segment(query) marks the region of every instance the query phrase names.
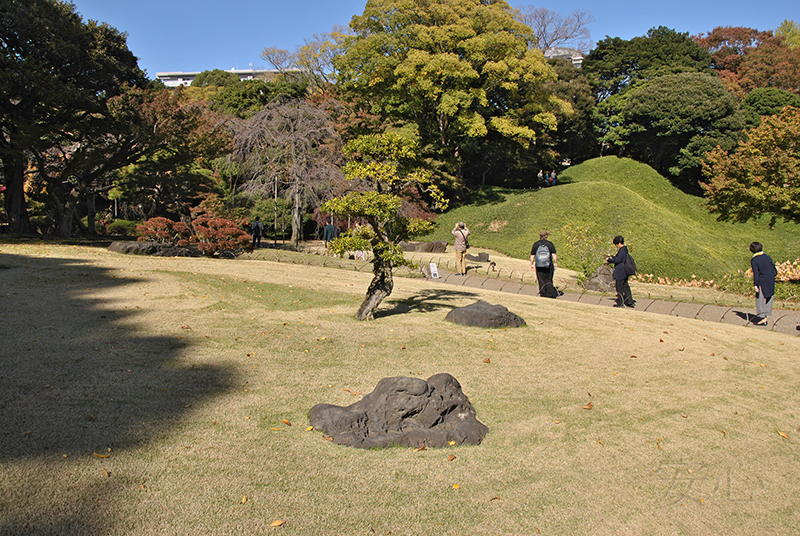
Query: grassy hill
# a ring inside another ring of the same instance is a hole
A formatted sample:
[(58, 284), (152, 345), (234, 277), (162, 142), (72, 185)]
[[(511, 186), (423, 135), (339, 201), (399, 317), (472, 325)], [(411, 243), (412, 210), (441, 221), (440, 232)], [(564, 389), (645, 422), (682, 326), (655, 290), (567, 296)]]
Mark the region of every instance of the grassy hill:
[(767, 218), (745, 224), (721, 223), (702, 206), (703, 199), (683, 192), (648, 166), (629, 159), (602, 156), (563, 171), (558, 186), (539, 190), (486, 190), (475, 203), (454, 209), (439, 217), (437, 229), (430, 239), (453, 241), (450, 232), (456, 221), (466, 221), (472, 233), (471, 244), (494, 249), (516, 258), (529, 258), (531, 245), (543, 228), (549, 230), (559, 252), (559, 264), (565, 268), (579, 269), (577, 253), (566, 248), (562, 230), (565, 225), (582, 225), (607, 239), (609, 253), (614, 250), (610, 240), (617, 234), (623, 235), (635, 258), (640, 272), (672, 277), (714, 278), (749, 267), (749, 242), (760, 241), (776, 262), (800, 258), (800, 228), (794, 224), (779, 223), (769, 230)]

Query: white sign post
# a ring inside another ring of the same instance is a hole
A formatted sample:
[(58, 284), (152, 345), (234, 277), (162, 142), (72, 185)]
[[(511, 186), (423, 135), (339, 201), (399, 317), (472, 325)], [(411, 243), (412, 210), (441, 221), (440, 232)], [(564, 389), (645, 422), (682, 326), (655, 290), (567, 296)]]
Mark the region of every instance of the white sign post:
[(430, 268), (431, 278), (438, 279), (439, 277), (437, 268), (436, 263), (430, 263)]

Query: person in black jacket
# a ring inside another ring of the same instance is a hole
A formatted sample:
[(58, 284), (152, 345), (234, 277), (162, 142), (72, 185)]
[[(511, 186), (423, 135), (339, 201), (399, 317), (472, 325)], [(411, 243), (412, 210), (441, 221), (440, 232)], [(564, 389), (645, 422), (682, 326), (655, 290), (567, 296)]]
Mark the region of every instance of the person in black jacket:
[(554, 272), (557, 267), (557, 258), (556, 249), (553, 243), (548, 240), (549, 232), (545, 230), (540, 232), (540, 239), (533, 244), (531, 251), (531, 268), (536, 273), (539, 286), (539, 295), (543, 297), (554, 298), (558, 298), (559, 293), (553, 283), (553, 278)]
[(763, 246), (758, 242), (752, 242), (749, 247), (752, 254), (751, 265), (753, 276), (754, 287), (756, 294), (756, 313), (757, 317), (754, 324), (759, 325), (767, 325), (767, 316), (772, 316), (772, 307), (775, 290), (775, 283), (776, 269), (770, 256), (763, 252)]
[(615, 281), (617, 295), (615, 307), (635, 307), (635, 302), (632, 298), (631, 290), (628, 281), (628, 276), (624, 267), (625, 261), (628, 256), (628, 250), (624, 243), (624, 238), (619, 235), (613, 238), (613, 243), (617, 248), (617, 254), (613, 256), (606, 256), (606, 262), (614, 264), (613, 277)]

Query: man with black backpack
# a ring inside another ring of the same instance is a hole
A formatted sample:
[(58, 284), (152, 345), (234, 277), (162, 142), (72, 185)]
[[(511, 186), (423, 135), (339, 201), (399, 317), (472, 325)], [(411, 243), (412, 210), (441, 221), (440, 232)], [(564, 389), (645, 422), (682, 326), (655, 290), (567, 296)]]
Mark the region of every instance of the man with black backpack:
[(553, 283), (553, 279), (554, 271), (557, 266), (557, 260), (556, 249), (553, 243), (547, 239), (549, 236), (549, 232), (545, 230), (540, 232), (540, 239), (533, 244), (531, 251), (531, 269), (536, 271), (539, 287), (539, 293), (541, 297), (557, 298), (559, 294)]

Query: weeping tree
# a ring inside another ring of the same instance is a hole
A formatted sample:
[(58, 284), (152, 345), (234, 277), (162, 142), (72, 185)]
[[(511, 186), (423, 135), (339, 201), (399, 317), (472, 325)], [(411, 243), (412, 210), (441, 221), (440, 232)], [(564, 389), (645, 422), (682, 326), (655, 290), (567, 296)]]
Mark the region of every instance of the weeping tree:
[(309, 206), (318, 204), (330, 196), (343, 178), (339, 167), (341, 157), (340, 140), (331, 117), (325, 109), (303, 100), (278, 97), (248, 120), (237, 123), (235, 127), (235, 156), (245, 174), (241, 190), (250, 195), (263, 197), (283, 195), (292, 203), (291, 221), (292, 233), (291, 239), (296, 246), (302, 238), (302, 217)]
[(432, 173), (419, 167), (417, 157), (419, 147), (417, 142), (401, 136), (389, 133), (362, 136), (348, 143), (343, 152), (348, 161), (344, 168), (346, 178), (353, 182), (353, 191), (324, 203), (320, 209), (324, 212), (347, 217), (363, 223), (343, 234), (331, 243), (334, 253), (363, 250), (372, 251), (373, 278), (357, 314), (359, 320), (370, 319), (383, 299), (390, 295), (393, 289), (393, 267), (411, 264), (404, 256), (399, 243), (407, 238), (427, 234), (433, 229), (433, 221), (419, 216), (419, 209), (445, 209), (448, 203), (441, 191), (431, 180)]

